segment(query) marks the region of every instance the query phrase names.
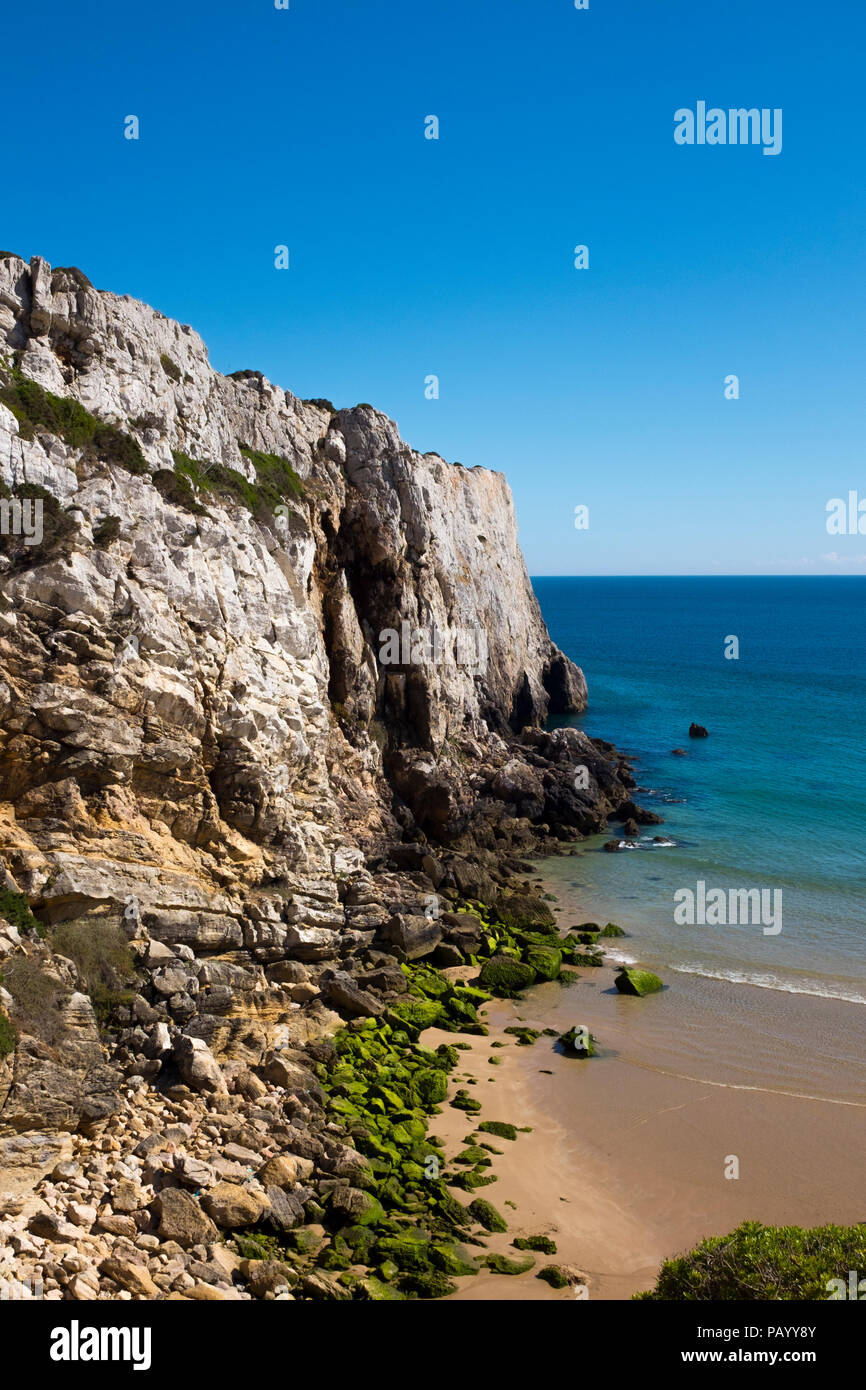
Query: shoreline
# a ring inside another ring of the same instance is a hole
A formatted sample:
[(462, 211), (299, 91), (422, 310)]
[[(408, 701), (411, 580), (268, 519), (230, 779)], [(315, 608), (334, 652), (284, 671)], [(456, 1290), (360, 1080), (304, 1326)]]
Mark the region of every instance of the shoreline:
[[(811, 1091), (776, 1083), (771, 1061), (726, 1050), (726, 1031), (743, 1033), (737, 1012), (762, 1017), (760, 990), (738, 994), (736, 984), (677, 975), (675, 987), (643, 999), (620, 997), (613, 987), (615, 967), (608, 965), (578, 971), (579, 979), (568, 989), (556, 983), (534, 985), (521, 1000), (495, 999), (481, 1011), (490, 1036), (471, 1037), (451, 1078), (448, 1100), (430, 1126), (451, 1155), (487, 1119), (533, 1128), (513, 1141), (497, 1140), (491, 1171), (498, 1181), (480, 1190), (508, 1219), (509, 1231), (489, 1238), (489, 1251), (520, 1258), (512, 1243), (516, 1236), (547, 1235), (558, 1245), (556, 1255), (535, 1255), (535, 1268), (522, 1275), (481, 1274), (460, 1280), (453, 1301), (575, 1299), (573, 1287), (556, 1291), (535, 1276), (548, 1263), (570, 1264), (588, 1275), (589, 1300), (622, 1300), (653, 1286), (661, 1263), (690, 1249), (710, 1235), (725, 1235), (747, 1219), (770, 1225), (852, 1224), (864, 1219), (860, 1157), (866, 1148), (866, 1099), (860, 1076), (850, 1076), (847, 1095), (825, 1093), (827, 1052), (838, 1067), (838, 1087), (845, 1085), (839, 1052), (866, 1055), (866, 1011), (853, 1011), (848, 1001), (780, 992), (768, 1029), (782, 1016), (787, 1032), (812, 1039), (796, 1062), (800, 1069), (814, 1060), (816, 1079)], [(567, 1057), (544, 1035), (528, 1047), (503, 1031), (507, 1026), (555, 1027), (557, 1035), (577, 1022), (588, 1024), (599, 1041), (598, 1055), (588, 1060)], [(465, 1086), (483, 1108), (474, 1118), (449, 1106), (455, 1088)], [(684, 1021), (696, 1030), (703, 1047), (692, 1056), (693, 1038)], [(738, 1162), (737, 1180), (724, 1176), (733, 1157)], [(539, 891), (551, 892), (550, 877), (542, 870)], [(641, 958), (640, 941), (632, 937), (629, 953)], [(437, 1044), (449, 1035), (430, 1032)]]

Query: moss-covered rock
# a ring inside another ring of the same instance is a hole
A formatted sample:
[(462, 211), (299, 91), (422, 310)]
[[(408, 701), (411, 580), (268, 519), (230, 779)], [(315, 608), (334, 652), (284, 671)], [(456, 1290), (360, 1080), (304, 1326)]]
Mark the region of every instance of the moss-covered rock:
[(552, 981), (558, 978), (562, 964), (562, 952), (558, 949), (550, 947), (532, 947), (525, 954), (525, 961), (535, 972), (539, 981)]
[(458, 1285), (443, 1272), (433, 1269), (423, 1272), (414, 1272), (401, 1276), (400, 1283), (401, 1288), (417, 1297), (427, 1299), (445, 1298), (457, 1291)]
[(451, 1102), (452, 1107), (463, 1111), (472, 1114), (480, 1112), (482, 1108), (481, 1102), (471, 1098), (464, 1089), (459, 1089)]
[(469, 1206), (467, 1210), (475, 1222), (488, 1232), (495, 1233), (506, 1232), (508, 1228), (505, 1220), (493, 1205), (484, 1199), (476, 1197)]
[(572, 965), (579, 967), (587, 967), (594, 968), (601, 967), (604, 963), (604, 959), (601, 952), (591, 950), (587, 951), (577, 950), (573, 950), (569, 955), (569, 960)]
[(534, 983), (537, 977), (536, 972), (532, 966), (505, 955), (495, 955), (485, 962), (480, 973), (480, 982), (484, 988), (499, 997), (512, 998)]
[(584, 1058), (595, 1056), (595, 1038), (584, 1025), (575, 1025), (560, 1036), (559, 1040), (563, 1048), (569, 1055)]
[(484, 1133), (492, 1134), (503, 1139), (516, 1140), (518, 1132), (517, 1128), (510, 1123), (491, 1120), (483, 1121), (477, 1128)]
[(433, 1244), (430, 1251), (430, 1262), (437, 1269), (453, 1278), (478, 1275), (478, 1267), (462, 1245), (448, 1244)]
[(599, 934), (601, 937), (612, 938), (626, 937), (626, 933), (621, 927), (614, 923), (608, 923)]
[(616, 988), (620, 993), (635, 996), (644, 996), (650, 993), (660, 991), (663, 987), (663, 983), (659, 977), (648, 970), (629, 967), (620, 970), (615, 979)]
[(361, 1277), (355, 1288), (355, 1296), (371, 1301), (405, 1301), (406, 1295), (390, 1283), (382, 1280), (373, 1275), (369, 1275)]
[(376, 1255), (379, 1260), (391, 1260), (401, 1271), (423, 1271), (429, 1269), (431, 1265), (429, 1240), (424, 1236), (412, 1233), (398, 1236), (381, 1238), (376, 1245)]
[(503, 1254), (488, 1254), (484, 1260), (484, 1264), (494, 1273), (504, 1275), (520, 1275), (526, 1273), (534, 1267), (535, 1262), (531, 1255), (522, 1260), (514, 1260)]
[(536, 1277), (545, 1281), (553, 1288), (560, 1289), (567, 1287), (569, 1283), (569, 1279), (560, 1265), (548, 1265), (539, 1270)]
[(465, 1166), (478, 1167), (490, 1166), (491, 1161), (484, 1151), (480, 1146), (472, 1144), (455, 1156), (454, 1162)]
[(539, 1031), (527, 1027), (515, 1026), (509, 1026), (503, 1031), (507, 1034), (518, 1038), (518, 1045), (529, 1046), (534, 1044), (538, 1039), (540, 1035)]
[(549, 1237), (542, 1235), (517, 1238), (512, 1241), (514, 1247), (521, 1250), (530, 1250), (554, 1256), (557, 1252), (556, 1243)]
[(445, 1009), (440, 1001), (432, 999), (416, 998), (402, 999), (391, 1005), (385, 1019), (392, 1027), (404, 1030), (411, 1037), (416, 1040), (422, 1031), (438, 1024), (446, 1017)]

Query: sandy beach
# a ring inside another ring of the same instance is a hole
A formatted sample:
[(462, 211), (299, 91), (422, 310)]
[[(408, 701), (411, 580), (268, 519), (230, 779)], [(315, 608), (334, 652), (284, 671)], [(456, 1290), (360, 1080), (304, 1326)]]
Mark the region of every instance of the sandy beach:
[[(503, 1153), (492, 1160), (497, 1182), (480, 1190), (509, 1220), (509, 1233), (490, 1237), (489, 1250), (519, 1256), (511, 1243), (516, 1235), (549, 1235), (557, 1242), (557, 1256), (536, 1255), (536, 1269), (522, 1276), (482, 1275), (461, 1281), (456, 1299), (575, 1299), (574, 1290), (554, 1291), (534, 1274), (548, 1262), (573, 1264), (588, 1275), (590, 1299), (620, 1300), (652, 1285), (662, 1259), (684, 1252), (709, 1235), (727, 1233), (745, 1219), (806, 1226), (866, 1220), (862, 1188), (862, 1157), (866, 1149), (866, 1009), (847, 1002), (786, 994), (673, 974), (665, 992), (642, 999), (619, 996), (614, 987), (614, 968), (585, 969), (569, 989), (557, 983), (535, 987), (520, 1001), (495, 1001), (483, 1010), (490, 1036), (469, 1039), (450, 1089), (465, 1086), (484, 1108), (473, 1118), (447, 1104), (432, 1125), (452, 1156), (481, 1119), (532, 1127), (513, 1142), (486, 1135)], [(598, 1056), (586, 1061), (565, 1056), (549, 1036), (525, 1047), (503, 1029), (516, 1023), (561, 1032), (576, 1023), (588, 1025), (599, 1043)], [(453, 1042), (455, 1036), (430, 1030), (424, 1043)], [(630, 954), (640, 954), (638, 942), (629, 941)]]

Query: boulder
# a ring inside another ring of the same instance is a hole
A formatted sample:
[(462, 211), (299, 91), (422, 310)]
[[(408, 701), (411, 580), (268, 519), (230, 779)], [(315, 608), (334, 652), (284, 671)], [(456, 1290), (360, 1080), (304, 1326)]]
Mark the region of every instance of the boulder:
[(393, 945), (408, 960), (420, 959), (432, 953), (442, 940), (442, 930), (437, 920), (423, 916), (403, 914), (393, 914), (381, 931), (382, 938)]
[(321, 980), (322, 992), (328, 1003), (351, 1017), (376, 1017), (383, 1012), (384, 1005), (371, 994), (359, 987), (355, 980), (346, 972), (332, 972)]
[(575, 1025), (560, 1036), (559, 1041), (567, 1054), (578, 1057), (585, 1058), (592, 1057), (595, 1053), (595, 1040), (587, 1028), (582, 1025)]
[(107, 1258), (99, 1265), (99, 1272), (136, 1297), (153, 1300), (158, 1299), (161, 1295), (161, 1291), (154, 1282), (145, 1266), (116, 1258)]
[(270, 1203), (264, 1194), (257, 1192), (246, 1186), (228, 1182), (220, 1182), (206, 1192), (202, 1200), (205, 1211), (221, 1229), (239, 1229), (257, 1224), (269, 1209)]
[(500, 997), (513, 997), (521, 991), (534, 983), (537, 977), (535, 969), (531, 965), (520, 962), (509, 956), (495, 955), (485, 962), (480, 973), (480, 983), (482, 988)]
[(615, 979), (616, 988), (620, 993), (635, 996), (642, 996), (663, 989), (663, 983), (659, 977), (648, 970), (629, 967), (620, 970)]
[(180, 1035), (174, 1045), (173, 1054), (183, 1081), (193, 1090), (209, 1094), (227, 1094), (228, 1088), (219, 1066), (206, 1043), (200, 1038)]
[(206, 1245), (217, 1240), (217, 1228), (191, 1195), (178, 1188), (165, 1188), (156, 1196), (151, 1209), (157, 1221), (157, 1231), (162, 1240), (175, 1242), (186, 1250), (200, 1244)]
[(703, 726), (693, 722), (690, 724), (689, 731), (689, 738), (708, 738), (708, 730)]

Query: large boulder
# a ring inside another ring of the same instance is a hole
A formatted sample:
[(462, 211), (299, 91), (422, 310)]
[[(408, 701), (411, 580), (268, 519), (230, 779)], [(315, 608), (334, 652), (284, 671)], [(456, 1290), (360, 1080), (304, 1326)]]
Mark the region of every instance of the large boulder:
[(442, 940), (442, 930), (437, 920), (423, 916), (398, 913), (392, 916), (381, 930), (382, 939), (394, 946), (403, 957), (409, 960), (420, 959), (432, 953)]
[(485, 962), (480, 973), (480, 983), (482, 988), (500, 997), (513, 997), (534, 983), (537, 977), (535, 969), (531, 965), (523, 963), (508, 956), (496, 955)]
[(198, 1244), (207, 1245), (217, 1239), (217, 1228), (190, 1194), (179, 1188), (165, 1188), (157, 1195), (151, 1208), (157, 1221), (157, 1233), (163, 1241), (174, 1241), (187, 1250)]
[(635, 996), (642, 996), (663, 989), (663, 983), (659, 977), (648, 970), (630, 967), (621, 969), (615, 979), (616, 988), (620, 993)]
[(227, 1084), (218, 1064), (206, 1042), (201, 1038), (182, 1035), (177, 1040), (174, 1047), (174, 1057), (183, 1081), (193, 1090), (208, 1094), (227, 1094)]
[(218, 1226), (224, 1229), (239, 1229), (255, 1225), (261, 1220), (268, 1210), (270, 1203), (263, 1193), (259, 1193), (244, 1185), (228, 1182), (222, 1182), (217, 1184), (207, 1192), (203, 1198), (203, 1205), (208, 1214)]

